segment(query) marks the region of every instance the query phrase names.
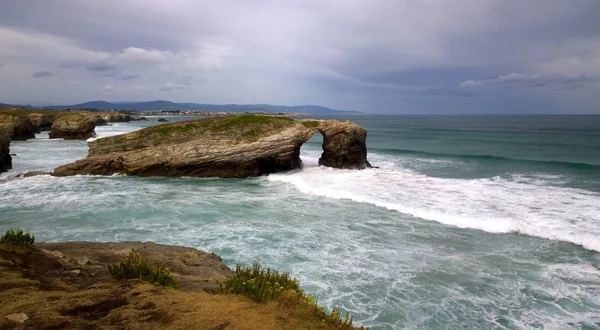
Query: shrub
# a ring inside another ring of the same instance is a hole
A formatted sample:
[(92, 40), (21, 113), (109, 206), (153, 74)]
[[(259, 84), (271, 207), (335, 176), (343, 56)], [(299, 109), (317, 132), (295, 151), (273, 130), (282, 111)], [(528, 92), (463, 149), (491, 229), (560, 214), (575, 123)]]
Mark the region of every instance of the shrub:
[(295, 278), (291, 278), (288, 273), (280, 273), (269, 268), (265, 269), (258, 264), (255, 264), (251, 267), (243, 267), (237, 265), (233, 277), (224, 281), (221, 285), (221, 293), (228, 294), (237, 294), (245, 296), (254, 301), (261, 303), (266, 303), (270, 301), (278, 301), (286, 305), (293, 305), (300, 304), (308, 308), (312, 311), (314, 316), (318, 318), (331, 329), (355, 329), (352, 325), (352, 320), (347, 312), (343, 319), (338, 308), (334, 308), (331, 313), (327, 313), (322, 306), (320, 306), (315, 302), (313, 297), (306, 295), (304, 291), (300, 288), (299, 283)]
[(33, 246), (35, 241), (35, 237), (28, 232), (24, 232), (20, 229), (15, 231), (14, 229), (6, 230), (5, 234), (0, 238), (0, 242), (3, 243), (8, 244), (13, 246), (24, 247), (28, 248)]
[(176, 288), (176, 283), (168, 268), (163, 264), (157, 267), (149, 265), (147, 261), (139, 254), (130, 253), (128, 259), (117, 264), (109, 264), (108, 266), (111, 276), (116, 280), (139, 279), (143, 281), (168, 287)]

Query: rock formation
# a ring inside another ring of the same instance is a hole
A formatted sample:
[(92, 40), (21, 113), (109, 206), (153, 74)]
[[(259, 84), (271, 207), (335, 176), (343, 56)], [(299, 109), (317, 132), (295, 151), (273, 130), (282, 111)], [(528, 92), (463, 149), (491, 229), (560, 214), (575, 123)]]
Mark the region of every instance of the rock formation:
[(156, 121), (161, 122), (168, 122), (168, 120), (164, 118), (160, 118)]
[(94, 121), (95, 126), (103, 126), (107, 125), (107, 121), (100, 115), (92, 113), (86, 113), (86, 114), (90, 120)]
[(140, 254), (151, 264), (158, 265), (165, 263), (172, 273), (181, 289), (186, 290), (201, 290), (210, 291), (218, 287), (221, 281), (232, 276), (233, 272), (223, 263), (221, 258), (216, 254), (204, 252), (192, 248), (159, 244), (148, 242), (120, 242), (110, 243), (88, 242), (65, 242), (61, 243), (43, 243), (37, 245), (44, 253), (57, 257), (60, 263), (79, 270), (84, 274), (94, 274), (95, 281), (108, 281), (110, 277), (107, 265), (111, 263), (116, 263), (127, 258), (130, 253)]
[(348, 121), (344, 123), (333, 120), (321, 121), (318, 128), (323, 136), (323, 152), (319, 160), (319, 165), (322, 165), (335, 168), (348, 169), (363, 169), (371, 166), (367, 159), (366, 139), (367, 133), (364, 128)]
[(4, 172), (12, 168), (12, 158), (10, 155), (10, 136), (7, 130), (0, 128), (0, 173)]
[(131, 121), (131, 117), (130, 115), (117, 112), (97, 112), (99, 113), (95, 113), (98, 115), (107, 122), (127, 122)]
[(90, 118), (88, 115), (80, 113), (70, 113), (63, 115), (54, 121), (49, 136), (51, 138), (76, 139), (87, 139), (95, 135), (94, 131), (95, 127), (94, 119)]
[(29, 139), (35, 138), (35, 129), (30, 120), (24, 113), (8, 111), (0, 113), (0, 128), (6, 129), (8, 133), (11, 138), (11, 140), (22, 141)]
[(59, 115), (55, 113), (30, 113), (26, 115), (30, 120), (33, 126), (36, 133), (39, 133), (43, 131), (49, 131), (53, 123)]
[(56, 168), (52, 175), (61, 176), (84, 174), (105, 175), (120, 174), (144, 176), (168, 176), (227, 177), (240, 178), (261, 175), (294, 169), (301, 166), (300, 148), (318, 129), (325, 136), (322, 165), (340, 168), (362, 169), (370, 165), (366, 160), (366, 148), (365, 144), (366, 132), (363, 128), (350, 122), (342, 123), (338, 121), (299, 121), (284, 117), (276, 117), (256, 115), (241, 115), (203, 119), (173, 123), (149, 127), (132, 133), (98, 139), (89, 143), (89, 154), (87, 158)]

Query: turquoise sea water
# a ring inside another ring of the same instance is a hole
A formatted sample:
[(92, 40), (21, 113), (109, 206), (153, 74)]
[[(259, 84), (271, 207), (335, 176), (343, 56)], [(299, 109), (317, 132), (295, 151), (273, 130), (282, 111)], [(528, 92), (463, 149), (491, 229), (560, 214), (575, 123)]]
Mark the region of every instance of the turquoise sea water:
[[(352, 314), (356, 323), (376, 329), (600, 329), (600, 116), (355, 116), (347, 118), (368, 128), (369, 161), (380, 168), (361, 171), (336, 170), (317, 166), (321, 140), (318, 134), (302, 148), (303, 170), (249, 179), (141, 178), (118, 176), (96, 176), (15, 178), (16, 174), (32, 170), (47, 170), (86, 156), (88, 147), (84, 141), (47, 140), (47, 134), (37, 134), (38, 139), (12, 143), (14, 170), (0, 175), (0, 230), (16, 226), (32, 230), (40, 241), (80, 240), (101, 241), (144, 240), (195, 247), (221, 255), (229, 266), (258, 262), (299, 277), (303, 287), (328, 309), (336, 306)], [(118, 134), (158, 123), (153, 119), (148, 122), (121, 123), (97, 128), (99, 136)]]

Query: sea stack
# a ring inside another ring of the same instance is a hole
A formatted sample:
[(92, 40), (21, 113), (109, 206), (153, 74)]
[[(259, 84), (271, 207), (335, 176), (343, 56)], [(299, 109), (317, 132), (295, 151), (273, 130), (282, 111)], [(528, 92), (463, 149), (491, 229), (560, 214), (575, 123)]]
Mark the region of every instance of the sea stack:
[(324, 151), (323, 165), (339, 168), (362, 169), (369, 166), (366, 160), (365, 129), (353, 123), (334, 121), (299, 121), (284, 117), (257, 115), (241, 115), (203, 119), (173, 123), (149, 127), (135, 132), (95, 140), (88, 143), (89, 153), (88, 157), (55, 169), (52, 175), (61, 176), (84, 174), (104, 175), (121, 174), (143, 176), (178, 176), (236, 178), (249, 177), (295, 169), (301, 167), (300, 148), (316, 131), (321, 131), (328, 142)]
[(76, 139), (87, 139), (95, 135), (94, 128), (95, 130), (95, 119), (87, 115), (79, 113), (70, 113), (62, 116), (55, 120), (50, 131), (49, 136), (51, 138)]

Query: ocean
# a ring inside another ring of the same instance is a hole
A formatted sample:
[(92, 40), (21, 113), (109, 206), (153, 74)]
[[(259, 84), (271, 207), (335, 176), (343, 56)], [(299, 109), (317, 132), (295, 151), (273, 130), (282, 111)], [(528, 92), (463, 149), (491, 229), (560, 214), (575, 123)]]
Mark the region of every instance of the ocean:
[[(600, 116), (370, 116), (343, 116), (367, 128), (368, 159), (376, 168), (359, 171), (318, 167), (322, 138), (318, 133), (302, 147), (303, 170), (246, 179), (146, 178), (119, 176), (93, 176), (16, 178), (18, 173), (51, 169), (88, 155), (86, 141), (49, 140), (47, 134), (37, 134), (34, 140), (12, 143), (14, 170), (0, 175), (0, 229), (23, 228), (34, 232), (38, 241), (145, 241), (194, 247), (219, 254), (230, 267), (255, 263), (291, 273), (318, 302), (329, 310), (335, 306), (352, 314), (355, 323), (377, 329), (600, 329)], [(117, 123), (95, 129), (100, 137), (128, 132), (157, 123), (155, 117), (146, 122)]]

